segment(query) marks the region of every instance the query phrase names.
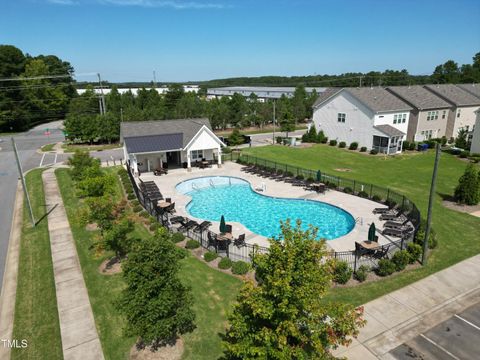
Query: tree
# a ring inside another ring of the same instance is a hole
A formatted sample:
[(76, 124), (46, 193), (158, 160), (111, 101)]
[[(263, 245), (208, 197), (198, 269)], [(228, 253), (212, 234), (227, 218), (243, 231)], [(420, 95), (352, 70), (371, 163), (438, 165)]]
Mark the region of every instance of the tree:
[(466, 129), (462, 128), (458, 131), (458, 134), (456, 138), (455, 139), (455, 147), (462, 148), (460, 149), (468, 150), (470, 149), (470, 145), (467, 139), (468, 133), (468, 132)]
[(87, 198), (85, 201), (89, 208), (89, 212), (88, 221), (96, 223), (103, 233), (108, 230), (112, 228), (113, 222), (116, 218), (115, 205), (111, 197), (109, 196), (103, 196), (105, 197), (91, 198)]
[(100, 160), (95, 158), (91, 157), (88, 151), (76, 150), (74, 154), (68, 159), (68, 165), (71, 166), (71, 175), (72, 179), (79, 181), (83, 179), (88, 168), (96, 167), (100, 172)]
[(295, 124), (289, 112), (285, 113), (284, 113), (283, 117), (280, 120), (280, 131), (285, 132), (287, 138), (289, 132), (295, 131)]
[(455, 189), (454, 196), (457, 202), (462, 204), (471, 205), (477, 205), (480, 201), (480, 172), (478, 172), (473, 164), (469, 164), (465, 170), (464, 174), (460, 178), (457, 186)]
[(156, 347), (174, 343), (179, 335), (193, 331), (195, 315), (192, 309), (193, 299), (190, 288), (183, 285), (179, 279), (178, 273), (180, 266), (179, 260), (186, 254), (174, 245), (167, 230), (162, 228), (157, 231), (155, 238), (147, 238), (137, 243), (122, 266), (126, 286), (118, 302), (118, 308), (127, 321), (125, 331), (128, 336), (139, 336), (141, 344)]
[(229, 144), (231, 146), (236, 146), (241, 144), (245, 141), (244, 140), (239, 130), (238, 129), (234, 129), (228, 138)]
[(174, 84), (170, 85), (166, 94), (165, 95), (165, 105), (169, 114), (169, 115), (173, 115), (175, 109), (178, 102), (184, 95), (185, 94), (183, 86), (179, 84)]
[(245, 359), (322, 359), (333, 358), (329, 351), (334, 347), (350, 343), (346, 336), (357, 336), (359, 327), (365, 323), (361, 318), (362, 309), (355, 309), (349, 305), (328, 303), (323, 299), (332, 281), (332, 264), (325, 260), (326, 250), (324, 241), (317, 241), (315, 229), (303, 231), (300, 222), (293, 228), (288, 221), (281, 224), (282, 234), (279, 239), (271, 239), (269, 253), (262, 255), (257, 255), (254, 259), (258, 281), (258, 286), (249, 280), (243, 286), (228, 320), (228, 326), (224, 341), (225, 357), (230, 360)]
[(303, 121), (307, 116), (307, 101), (308, 97), (304, 85), (298, 85), (295, 89), (294, 95), (292, 99), (293, 116), (296, 124), (298, 120), (299, 121)]
[(130, 220), (125, 218), (117, 222), (104, 233), (103, 239), (107, 249), (114, 251), (117, 258), (123, 257), (126, 253), (130, 251), (133, 240), (127, 235), (133, 231), (134, 227), (133, 222)]

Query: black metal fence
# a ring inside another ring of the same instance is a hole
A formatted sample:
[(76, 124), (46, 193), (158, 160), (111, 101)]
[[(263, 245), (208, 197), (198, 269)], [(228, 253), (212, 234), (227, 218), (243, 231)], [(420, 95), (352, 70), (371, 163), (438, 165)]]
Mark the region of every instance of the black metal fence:
[[(387, 257), (391, 257), (396, 251), (405, 249), (407, 243), (412, 242), (421, 221), (421, 215), (416, 205), (408, 198), (388, 188), (380, 187), (376, 185), (356, 180), (344, 178), (326, 173), (320, 170), (307, 169), (236, 152), (227, 154), (222, 154), (223, 161), (236, 161), (242, 164), (256, 167), (260, 170), (276, 174), (282, 173), (288, 177), (294, 177), (307, 181), (314, 181), (318, 180), (326, 184), (328, 188), (333, 189), (374, 201), (392, 208), (398, 208), (408, 219), (414, 227), (414, 231), (403, 237), (371, 250), (376, 254), (382, 254)], [(251, 262), (255, 255), (268, 252), (268, 248), (247, 244), (238, 247), (231, 243), (223, 247), (211, 242), (208, 235), (218, 235), (208, 230), (201, 232), (192, 230), (184, 230), (184, 235), (199, 242), (203, 248), (216, 252), (221, 256), (226, 256), (235, 261), (239, 260)], [(164, 212), (140, 190), (133, 176), (130, 168), (127, 163), (128, 173), (136, 195), (139, 201), (149, 214), (156, 218), (159, 223), (176, 233), (179, 229), (170, 223), (170, 215)], [(380, 258), (375, 256), (359, 256), (356, 251), (329, 252), (329, 256), (339, 260), (347, 262), (354, 271), (361, 265), (366, 265), (370, 267), (376, 267)]]

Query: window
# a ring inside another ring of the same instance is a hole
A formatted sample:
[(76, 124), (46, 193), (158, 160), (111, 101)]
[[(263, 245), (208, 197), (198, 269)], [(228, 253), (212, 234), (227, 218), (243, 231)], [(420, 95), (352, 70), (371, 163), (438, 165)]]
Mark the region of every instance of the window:
[(406, 118), (407, 114), (402, 114), (402, 123), (405, 123), (406, 122)]
[(443, 110), (442, 115), (442, 119), (445, 119), (446, 117), (446, 115), (447, 111), (445, 110)]
[(429, 111), (427, 114), (427, 121), (436, 120), (438, 119), (438, 111)]
[(346, 114), (344, 113), (338, 113), (338, 114), (337, 118), (338, 122), (343, 123), (345, 123), (346, 118)]
[(406, 115), (408, 114), (396, 114), (394, 115), (393, 124), (398, 124), (405, 123), (406, 121)]
[(203, 157), (203, 150), (192, 150), (191, 153), (191, 159), (194, 160), (201, 160)]

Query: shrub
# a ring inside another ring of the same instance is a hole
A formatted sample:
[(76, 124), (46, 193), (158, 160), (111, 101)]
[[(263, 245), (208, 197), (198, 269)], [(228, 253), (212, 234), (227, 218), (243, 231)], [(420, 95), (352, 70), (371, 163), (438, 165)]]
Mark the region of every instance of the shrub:
[(278, 144), (282, 144), (283, 138), (281, 136), (277, 136), (279, 137), (276, 137), (276, 143)]
[[(91, 157), (88, 151), (76, 150), (74, 154), (68, 159), (68, 163), (71, 167), (70, 173), (73, 180), (79, 181), (84, 179), (92, 175), (91, 172), (96, 171), (98, 176), (100, 173), (100, 160), (95, 158)], [(91, 174), (87, 174), (88, 171)]]
[(368, 193), (364, 191), (360, 191), (358, 194), (358, 196), (364, 198), (368, 198)]
[(442, 136), (441, 141), (441, 145), (444, 146), (447, 144), (447, 140), (446, 136)]
[[(86, 177), (78, 183), (79, 195), (83, 197), (100, 197), (107, 194), (112, 194), (114, 191), (115, 182), (115, 178), (111, 175), (106, 175), (102, 173), (95, 176), (96, 173)], [(90, 171), (86, 171), (87, 175)]]
[(345, 187), (343, 191), (346, 193), (351, 194), (353, 192), (352, 188), (348, 187)]
[(342, 141), (339, 143), (339, 148), (345, 148), (346, 146), (346, 142)]
[(171, 239), (174, 243), (178, 243), (184, 240), (185, 238), (185, 236), (181, 233), (177, 232), (177, 233), (172, 234)]
[(390, 275), (395, 272), (395, 265), (391, 260), (387, 259), (380, 259), (378, 262), (378, 267), (376, 271), (379, 276), (386, 276)]
[(317, 138), (315, 142), (320, 143), (325, 143), (323, 144), (327, 143), (328, 139), (325, 135), (323, 131), (321, 130), (320, 130), (317, 135)]
[(336, 146), (337, 144), (337, 140), (330, 140), (329, 143), (330, 146)]
[(360, 282), (362, 282), (366, 280), (368, 273), (370, 269), (366, 266), (365, 265), (361, 265), (357, 270), (354, 275), (356, 279)]
[(159, 224), (155, 222), (156, 223), (153, 223), (150, 225), (149, 230), (154, 232), (155, 231), (161, 226)]
[(232, 266), (232, 262), (229, 258), (225, 257), (221, 259), (218, 264), (218, 268), (225, 270), (231, 268)]
[(232, 273), (238, 275), (242, 275), (246, 274), (249, 270), (250, 268), (249, 264), (243, 261), (237, 261), (233, 263), (232, 268)]
[(410, 146), (410, 142), (408, 140), (404, 140), (406, 141), (403, 141), (403, 151), (409, 150)]
[(303, 178), (305, 177), (301, 174), (300, 174), (296, 176), (296, 179), (301, 180), (305, 179)]
[(462, 150), (459, 156), (461, 158), (467, 158), (469, 155), (469, 151), (464, 150), (463, 152)]
[(466, 168), (463, 175), (459, 178), (457, 187), (455, 188), (454, 195), (457, 202), (468, 205), (477, 205), (480, 201), (480, 176), (478, 172), (473, 164), (469, 164)]
[(209, 251), (204, 254), (204, 259), (206, 262), (210, 262), (217, 258), (218, 257), (217, 253)]
[(423, 251), (422, 247), (418, 244), (414, 243), (409, 243), (407, 246), (407, 251), (409, 252), (410, 256), (409, 264), (410, 262), (411, 264), (418, 260)]
[(352, 142), (349, 146), (349, 150), (357, 150), (358, 146), (358, 142)]
[(400, 271), (405, 269), (406, 265), (410, 262), (410, 253), (405, 250), (395, 252), (392, 258), (392, 262), (396, 265), (395, 266), (396, 271)]
[(148, 218), (149, 216), (148, 212), (145, 210), (144, 210), (140, 212), (139, 215), (140, 216), (144, 218)]
[(408, 150), (413, 151), (417, 148), (417, 144), (415, 142), (411, 142), (409, 145), (409, 146)]
[(290, 171), (286, 171), (286, 173), (285, 173), (288, 177), (292, 177), (293, 175), (294, 174)]
[(326, 184), (329, 189), (335, 189), (337, 188), (337, 184), (333, 182), (329, 182)]
[(328, 143), (328, 137), (324, 137), (324, 138), (320, 140), (320, 143), (324, 144)]
[(133, 193), (129, 193), (127, 196), (127, 199), (130, 200), (134, 200), (136, 197)]
[(376, 202), (379, 202), (383, 199), (378, 195), (376, 194), (372, 196), (372, 200)]
[(393, 200), (389, 199), (384, 203), (390, 208), (391, 208), (395, 207), (397, 203)]
[[(422, 219), (422, 220), (418, 229), (415, 235), (414, 242), (420, 245), (421, 246), (423, 246), (423, 242), (425, 237), (426, 223), (426, 221)], [(435, 230), (431, 227), (430, 229), (430, 233), (428, 241), (428, 248), (433, 249), (437, 246), (438, 243)]]
[(195, 240), (191, 240), (191, 239), (187, 241), (185, 247), (187, 249), (195, 249), (199, 247), (200, 247), (200, 243), (197, 241)]
[(378, 150), (374, 149), (373, 148), (370, 152), (370, 154), (374, 155), (378, 154)]
[(347, 262), (343, 261), (337, 261), (334, 266), (334, 281), (340, 284), (344, 284), (348, 282), (352, 275), (352, 270), (349, 266)]
[(131, 201), (131, 205), (133, 206), (137, 206), (141, 204), (140, 203), (137, 199), (135, 199)]
[(136, 213), (140, 212), (144, 209), (143, 208), (141, 205), (137, 205), (133, 207), (133, 211)]
[(309, 183), (313, 183), (315, 181), (313, 177), (309, 177), (305, 180)]
[(364, 146), (360, 148), (360, 152), (366, 152), (367, 151), (367, 147)]
[(276, 173), (280, 175), (282, 175), (284, 171), (283, 169), (277, 169)]

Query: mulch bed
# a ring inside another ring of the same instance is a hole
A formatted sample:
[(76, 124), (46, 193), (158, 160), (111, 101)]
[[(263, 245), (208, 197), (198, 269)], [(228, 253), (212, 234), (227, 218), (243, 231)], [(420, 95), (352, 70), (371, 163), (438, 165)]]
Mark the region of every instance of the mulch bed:
[(136, 344), (131, 348), (130, 353), (130, 359), (133, 360), (180, 360), (182, 356), (184, 349), (184, 345), (183, 341), (180, 337), (174, 345), (168, 345), (160, 347), (154, 351), (151, 347), (146, 347), (142, 349), (139, 349)]
[(104, 275), (112, 275), (120, 273), (122, 271), (120, 259), (118, 257), (114, 257), (110, 259), (105, 259), (100, 265), (98, 269), (99, 272)]
[(445, 199), (442, 203), (443, 206), (449, 209), (454, 210), (460, 212), (472, 214), (472, 213), (480, 211), (480, 203), (479, 205), (475, 205), (469, 206), (470, 205), (459, 204), (454, 201), (446, 200)]

